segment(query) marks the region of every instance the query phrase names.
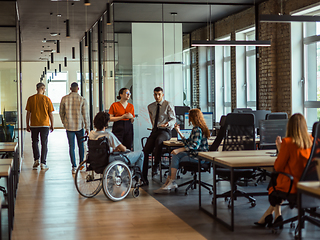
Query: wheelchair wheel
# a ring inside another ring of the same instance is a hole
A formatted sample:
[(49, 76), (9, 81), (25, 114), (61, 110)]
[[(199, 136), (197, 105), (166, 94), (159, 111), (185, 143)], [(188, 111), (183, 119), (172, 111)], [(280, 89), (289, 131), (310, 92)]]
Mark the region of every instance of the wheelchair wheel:
[(125, 198), (128, 194), (131, 188), (132, 183), (132, 179), (131, 172), (129, 168), (124, 162), (120, 161), (114, 161), (109, 164), (105, 169), (103, 173), (103, 177), (102, 184), (104, 193), (110, 200), (115, 201), (119, 201)]
[(86, 161), (81, 162), (77, 169), (75, 175), (75, 184), (76, 188), (80, 195), (87, 198), (91, 198), (98, 194), (101, 190), (102, 186), (102, 174), (98, 174), (93, 171), (85, 171), (80, 169), (86, 169), (84, 170), (88, 169), (85, 167), (89, 166)]

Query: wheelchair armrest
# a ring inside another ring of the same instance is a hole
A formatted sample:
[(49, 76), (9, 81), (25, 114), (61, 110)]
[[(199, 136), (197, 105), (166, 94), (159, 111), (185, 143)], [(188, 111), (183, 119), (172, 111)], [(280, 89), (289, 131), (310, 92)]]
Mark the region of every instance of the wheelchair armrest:
[[(271, 178), (272, 180), (272, 176), (273, 177), (280, 174), (284, 175), (290, 179), (290, 184), (289, 189), (287, 193), (287, 197), (288, 197), (292, 189), (293, 184), (293, 180), (294, 180), (293, 176), (287, 173), (274, 171), (273, 173), (272, 171)], [(271, 180), (272, 186), (275, 190), (275, 182)]]

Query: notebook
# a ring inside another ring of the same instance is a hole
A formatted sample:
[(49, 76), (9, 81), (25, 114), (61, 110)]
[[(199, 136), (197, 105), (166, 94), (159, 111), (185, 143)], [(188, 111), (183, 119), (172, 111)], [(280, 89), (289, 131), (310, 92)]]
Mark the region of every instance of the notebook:
[[(180, 131), (186, 139), (188, 139), (192, 131), (192, 129), (184, 129), (180, 130)], [(177, 140), (180, 141), (183, 139), (181, 137), (178, 133), (177, 135)]]

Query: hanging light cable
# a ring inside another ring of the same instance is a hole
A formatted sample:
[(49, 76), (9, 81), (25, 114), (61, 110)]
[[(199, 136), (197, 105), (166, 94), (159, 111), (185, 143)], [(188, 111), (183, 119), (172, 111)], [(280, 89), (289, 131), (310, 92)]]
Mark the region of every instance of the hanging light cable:
[(87, 8), (85, 5), (85, 23), (86, 21), (85, 25), (86, 23), (85, 28), (86, 28), (85, 35), (85, 47), (88, 47), (88, 40), (87, 25)]

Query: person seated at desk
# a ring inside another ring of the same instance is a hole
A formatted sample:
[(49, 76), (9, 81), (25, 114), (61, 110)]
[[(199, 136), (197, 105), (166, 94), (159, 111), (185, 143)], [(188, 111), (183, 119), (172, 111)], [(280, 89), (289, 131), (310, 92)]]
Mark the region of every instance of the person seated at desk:
[(276, 140), (276, 145), (279, 152), (276, 160), (274, 166), (275, 171), (287, 173), (291, 175), (294, 179), (291, 191), (288, 197), (287, 196), (287, 192), (289, 191), (290, 181), (288, 177), (280, 173), (277, 178), (275, 188), (269, 183), (269, 199), (270, 205), (259, 221), (254, 223), (255, 224), (261, 227), (272, 227), (273, 213), (275, 213), (275, 219), (274, 223), (282, 222), (283, 220), (281, 213), (281, 204), (286, 197), (287, 197), (288, 201), (295, 201), (297, 190), (297, 184), (302, 174), (311, 153), (312, 142), (313, 138), (309, 135), (306, 121), (303, 115), (298, 113), (291, 116), (287, 125), (286, 137), (282, 139), (278, 136)]
[(209, 148), (207, 139), (210, 137), (210, 132), (207, 126), (202, 113), (199, 109), (191, 109), (189, 112), (189, 124), (192, 123), (193, 127), (192, 131), (188, 139), (186, 140), (180, 131), (179, 125), (175, 124), (175, 129), (179, 135), (180, 135), (185, 146), (181, 148), (175, 149), (171, 152), (172, 156), (171, 164), (168, 177), (164, 185), (160, 188), (154, 191), (154, 193), (168, 193), (173, 189), (178, 188), (177, 184), (175, 183), (176, 173), (179, 167), (179, 163), (183, 161), (198, 162), (196, 158), (198, 151), (208, 151)]
[[(102, 137), (107, 137), (110, 148), (110, 153), (115, 152), (125, 152), (127, 151), (126, 147), (122, 144), (121, 143), (115, 135), (111, 132), (106, 131), (110, 117), (108, 113), (104, 112), (98, 112), (94, 119), (94, 126), (97, 130), (92, 130), (89, 135), (89, 139), (92, 140), (97, 140)], [(142, 151), (133, 151), (135, 152), (131, 152), (125, 153), (129, 160), (132, 165), (134, 164), (140, 168), (141, 172), (143, 168), (144, 155)]]

